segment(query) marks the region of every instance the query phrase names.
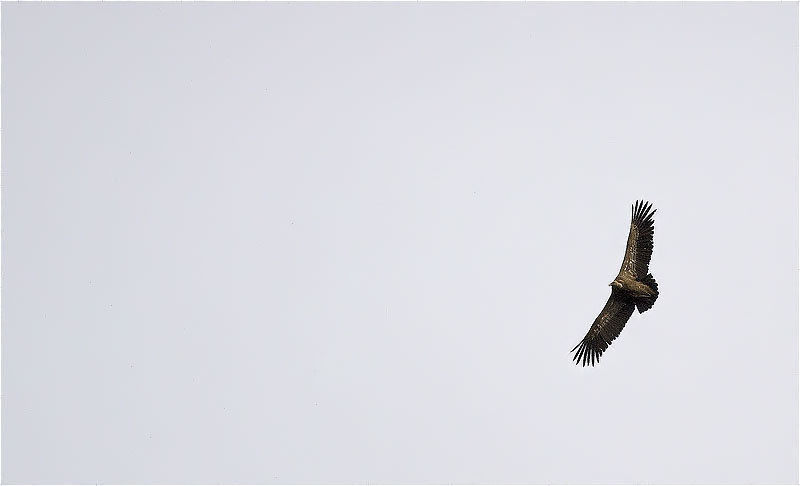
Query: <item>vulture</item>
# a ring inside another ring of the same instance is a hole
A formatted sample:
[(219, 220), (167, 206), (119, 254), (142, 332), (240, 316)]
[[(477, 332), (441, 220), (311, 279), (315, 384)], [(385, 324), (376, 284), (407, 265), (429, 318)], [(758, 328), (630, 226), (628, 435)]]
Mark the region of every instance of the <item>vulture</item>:
[(645, 201), (637, 201), (632, 206), (630, 228), (625, 253), (619, 273), (611, 284), (611, 294), (607, 302), (583, 339), (571, 352), (577, 351), (573, 358), (576, 364), (594, 365), (609, 346), (619, 335), (636, 308), (640, 314), (652, 307), (659, 295), (658, 286), (654, 278), (649, 272), (649, 263), (652, 256), (654, 227), (652, 204)]

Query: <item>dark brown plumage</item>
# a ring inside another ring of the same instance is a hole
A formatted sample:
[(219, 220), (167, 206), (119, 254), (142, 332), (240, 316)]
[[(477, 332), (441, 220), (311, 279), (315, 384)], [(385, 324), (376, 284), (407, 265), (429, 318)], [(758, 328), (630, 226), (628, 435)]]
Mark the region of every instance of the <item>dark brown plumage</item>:
[(619, 273), (611, 284), (612, 290), (609, 299), (583, 339), (571, 352), (577, 350), (574, 359), (577, 364), (594, 365), (612, 342), (617, 338), (635, 309), (642, 313), (652, 307), (659, 295), (657, 282), (648, 271), (653, 248), (654, 223), (653, 218), (655, 211), (650, 203), (638, 200), (632, 207), (631, 224), (624, 257)]

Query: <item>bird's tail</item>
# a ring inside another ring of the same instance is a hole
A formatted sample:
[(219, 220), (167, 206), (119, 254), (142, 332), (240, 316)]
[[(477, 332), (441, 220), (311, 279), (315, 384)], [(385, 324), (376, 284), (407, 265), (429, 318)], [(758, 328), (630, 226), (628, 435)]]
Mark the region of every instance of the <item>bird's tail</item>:
[(651, 273), (646, 275), (646, 276), (640, 279), (640, 282), (645, 284), (653, 290), (653, 293), (650, 297), (640, 298), (636, 300), (636, 306), (640, 314), (646, 311), (651, 308), (657, 299), (659, 294), (658, 289), (658, 285)]

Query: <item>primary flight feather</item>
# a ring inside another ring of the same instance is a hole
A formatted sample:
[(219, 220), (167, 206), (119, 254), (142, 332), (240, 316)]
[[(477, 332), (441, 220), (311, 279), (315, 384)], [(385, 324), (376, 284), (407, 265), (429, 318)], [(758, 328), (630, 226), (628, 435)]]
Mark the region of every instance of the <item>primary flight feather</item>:
[(637, 201), (632, 207), (630, 228), (624, 258), (618, 275), (610, 285), (612, 287), (609, 299), (583, 339), (571, 352), (577, 350), (574, 359), (577, 364), (594, 365), (612, 342), (617, 338), (635, 309), (642, 313), (651, 308), (659, 295), (658, 286), (652, 275), (648, 273), (653, 247), (654, 224), (653, 217), (655, 211), (650, 203), (643, 201)]

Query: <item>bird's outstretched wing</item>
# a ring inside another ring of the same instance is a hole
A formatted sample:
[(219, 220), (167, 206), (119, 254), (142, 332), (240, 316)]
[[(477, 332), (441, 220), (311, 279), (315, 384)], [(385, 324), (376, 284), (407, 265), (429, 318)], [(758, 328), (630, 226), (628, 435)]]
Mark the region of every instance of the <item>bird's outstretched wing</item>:
[(643, 201), (637, 201), (632, 207), (632, 215), (627, 245), (619, 276), (626, 274), (632, 278), (637, 279), (647, 275), (653, 248), (654, 225), (653, 216), (656, 210), (651, 210), (653, 204)]
[(613, 287), (612, 293), (604, 307), (583, 339), (571, 352), (578, 350), (573, 359), (578, 364), (582, 363), (584, 367), (588, 364), (594, 365), (612, 342), (617, 338), (634, 311), (635, 305), (632, 301), (627, 300)]

